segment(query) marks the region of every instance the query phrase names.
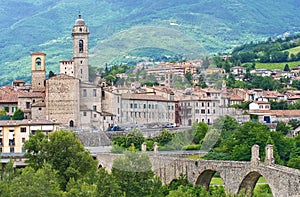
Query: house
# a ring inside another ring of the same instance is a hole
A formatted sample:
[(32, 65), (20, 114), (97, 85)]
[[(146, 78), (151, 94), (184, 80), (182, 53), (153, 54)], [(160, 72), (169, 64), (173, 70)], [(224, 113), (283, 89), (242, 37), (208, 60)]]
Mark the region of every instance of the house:
[(209, 68), (207, 69), (206, 70), (206, 74), (211, 74), (215, 73), (224, 74), (226, 73), (225, 69), (221, 68)]
[(231, 67), (230, 70), (231, 73), (235, 75), (241, 75), (246, 73), (246, 68), (244, 67), (238, 66), (234, 66), (236, 67)]
[(34, 135), (36, 131), (40, 131), (42, 132), (47, 136), (52, 132), (58, 130), (59, 126), (59, 124), (53, 121), (43, 120), (31, 120), (26, 119), (22, 120), (4, 120), (0, 121), (0, 152), (5, 153), (24, 153), (25, 151), (23, 147), (24, 142), (29, 139), (29, 135), (32, 134)]
[(262, 98), (259, 98), (249, 104), (249, 110), (270, 110), (271, 106), (267, 99), (260, 97)]

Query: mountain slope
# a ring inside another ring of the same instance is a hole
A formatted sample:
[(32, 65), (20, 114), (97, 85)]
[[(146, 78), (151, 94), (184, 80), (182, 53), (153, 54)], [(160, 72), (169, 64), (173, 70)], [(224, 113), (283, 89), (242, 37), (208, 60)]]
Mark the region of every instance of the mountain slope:
[[(228, 52), (234, 47), (243, 43), (263, 39), (289, 31), (293, 33), (300, 30), (300, 19), (299, 15), (300, 3), (296, 0), (280, 0), (275, 2), (271, 0), (254, 0), (250, 1), (244, 0), (228, 0), (224, 1), (212, 0), (188, 0), (184, 1), (178, 0), (145, 0), (141, 1), (127, 0), (88, 0), (82, 1), (60, 0), (45, 0), (41, 1), (25, 0), (14, 0), (9, 2), (5, 1), (0, 4), (0, 21), (2, 25), (0, 40), (0, 85), (8, 84), (14, 79), (30, 80), (30, 53), (36, 51), (44, 51), (47, 55), (47, 69), (58, 72), (58, 61), (72, 58), (72, 46), (71, 31), (79, 9), (90, 30), (90, 63), (94, 66), (102, 66), (106, 63), (126, 61), (126, 57), (132, 55), (132, 51), (140, 50), (138, 54), (145, 56), (148, 48), (168, 51), (168, 54), (181, 55), (190, 58), (198, 58), (206, 54)], [(134, 57), (138, 60), (147, 59), (147, 57)]]

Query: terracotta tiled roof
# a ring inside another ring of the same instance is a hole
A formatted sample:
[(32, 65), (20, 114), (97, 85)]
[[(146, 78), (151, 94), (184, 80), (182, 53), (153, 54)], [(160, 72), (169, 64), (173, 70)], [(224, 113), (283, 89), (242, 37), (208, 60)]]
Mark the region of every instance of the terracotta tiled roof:
[(19, 94), (18, 97), (21, 98), (43, 98), (45, 95), (45, 93), (41, 92), (23, 92)]
[(252, 103), (263, 104), (271, 104), (269, 102), (265, 101), (255, 101)]
[(205, 92), (214, 93), (221, 93), (221, 90), (210, 88), (204, 88), (200, 90), (201, 92), (201, 90)]
[(68, 60), (62, 60), (59, 62), (74, 62), (74, 60), (72, 59)]
[(18, 101), (18, 95), (23, 92), (24, 92), (24, 91), (16, 89), (12, 88), (14, 87), (9, 86), (5, 86), (0, 88), (0, 103), (17, 103)]
[(47, 55), (45, 53), (41, 52), (35, 52), (31, 53), (31, 55)]
[(267, 98), (273, 98), (281, 97), (285, 96), (277, 91), (264, 91), (263, 94), (264, 97)]
[(270, 114), (278, 116), (287, 117), (291, 117), (300, 116), (300, 110), (251, 110), (247, 111), (251, 114), (251, 113), (258, 114)]
[(294, 95), (287, 98), (289, 100), (296, 100), (300, 99), (300, 95)]
[(41, 125), (39, 124), (47, 125), (51, 125), (56, 124), (56, 125), (60, 124), (49, 120), (36, 120), (38, 119), (32, 120), (28, 119), (24, 119), (22, 120), (1, 120), (0, 122), (0, 126), (13, 126), (30, 125)]
[(156, 101), (154, 100), (161, 101), (170, 101), (170, 100), (160, 96), (155, 95), (143, 94), (142, 94), (126, 93), (121, 95), (123, 99), (136, 100), (149, 100)]
[(236, 95), (229, 95), (230, 100), (235, 101), (244, 101), (244, 99)]

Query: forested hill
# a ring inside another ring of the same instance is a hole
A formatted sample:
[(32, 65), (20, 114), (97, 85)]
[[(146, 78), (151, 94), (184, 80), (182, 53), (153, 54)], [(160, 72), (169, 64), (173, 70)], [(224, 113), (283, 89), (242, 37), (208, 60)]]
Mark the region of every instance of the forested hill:
[(71, 31), (79, 9), (90, 30), (90, 65), (95, 66), (102, 66), (106, 63), (118, 63), (124, 60), (128, 62), (150, 59), (157, 60), (168, 57), (180, 58), (183, 56), (191, 59), (213, 53), (221, 53), (232, 50), (235, 46), (252, 41), (261, 40), (288, 32), (294, 33), (300, 31), (300, 2), (296, 0), (250, 0), (228, 0), (224, 1), (214, 0), (145, 0), (141, 1), (131, 0), (88, 0), (82, 1), (60, 0), (14, 0), (10, 1), (1, 1), (0, 8), (1, 35), (0, 40), (0, 85), (9, 84), (15, 79), (30, 80), (30, 52), (41, 51), (46, 52), (48, 70), (58, 71), (58, 61), (72, 58), (72, 48)]

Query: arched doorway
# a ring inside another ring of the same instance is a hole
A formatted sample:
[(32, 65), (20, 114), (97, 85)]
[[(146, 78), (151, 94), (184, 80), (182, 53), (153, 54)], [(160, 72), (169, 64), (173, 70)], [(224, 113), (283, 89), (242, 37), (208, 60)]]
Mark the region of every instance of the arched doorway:
[(74, 121), (72, 119), (69, 123), (70, 128), (71, 127), (74, 127)]
[(192, 124), (192, 120), (190, 118), (188, 121), (188, 126), (191, 126)]
[(220, 186), (224, 187), (224, 182), (222, 178), (217, 171), (209, 169), (208, 169), (200, 173), (200, 174), (197, 179), (195, 184), (201, 186), (205, 187), (207, 191), (209, 190), (210, 186)]
[(246, 194), (250, 196), (252, 196), (256, 193), (262, 196), (273, 196), (270, 188), (265, 178), (258, 172), (256, 172), (254, 171), (247, 174), (242, 181), (239, 187), (238, 193), (241, 194)]

